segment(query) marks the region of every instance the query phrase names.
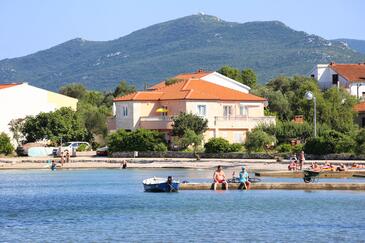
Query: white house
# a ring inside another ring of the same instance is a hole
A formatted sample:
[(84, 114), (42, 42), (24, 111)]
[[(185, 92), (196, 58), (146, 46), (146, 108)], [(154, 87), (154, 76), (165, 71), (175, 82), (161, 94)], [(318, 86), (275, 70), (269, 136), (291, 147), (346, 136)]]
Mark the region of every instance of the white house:
[(30, 115), (36, 115), (42, 112), (46, 112), (53, 111), (62, 107), (70, 107), (76, 111), (78, 99), (73, 98), (43, 89), (32, 86), (27, 83), (13, 83), (11, 84), (0, 84), (0, 132), (4, 132), (10, 134), (9, 127), (9, 123), (12, 119), (23, 118)]
[(343, 87), (348, 90), (350, 94), (358, 97), (359, 98), (365, 98), (365, 63), (351, 64), (338, 64), (333, 62), (329, 64), (319, 64), (314, 67), (310, 74), (312, 78), (316, 79), (321, 89), (327, 89), (333, 87)]

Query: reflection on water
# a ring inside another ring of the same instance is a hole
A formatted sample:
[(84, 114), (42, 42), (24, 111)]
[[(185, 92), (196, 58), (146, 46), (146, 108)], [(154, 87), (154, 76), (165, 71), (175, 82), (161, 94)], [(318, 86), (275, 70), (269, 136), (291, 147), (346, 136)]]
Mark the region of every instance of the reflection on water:
[[(226, 191), (222, 192), (206, 191), (182, 191), (178, 193), (166, 194), (144, 193), (141, 180), (153, 176), (174, 176), (192, 181), (209, 181), (213, 171), (186, 169), (173, 170), (163, 169), (129, 169), (127, 170), (76, 170), (51, 172), (47, 171), (0, 171), (0, 242), (50, 242), (54, 241), (81, 242), (119, 241), (126, 242), (136, 241), (155, 242), (174, 242), (229, 241), (270, 241), (279, 242), (300, 241), (313, 242), (344, 241), (360, 241), (365, 239), (365, 192), (323, 191)], [(284, 181), (280, 178), (264, 178), (265, 181)], [(324, 179), (320, 181), (334, 181), (339, 179)], [(299, 181), (294, 178), (286, 181)]]

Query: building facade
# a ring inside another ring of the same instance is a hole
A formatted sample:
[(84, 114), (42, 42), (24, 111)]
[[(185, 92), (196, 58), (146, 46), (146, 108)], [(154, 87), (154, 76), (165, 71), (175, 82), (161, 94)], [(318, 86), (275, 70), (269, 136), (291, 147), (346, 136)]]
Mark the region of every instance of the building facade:
[(78, 100), (64, 95), (42, 89), (32, 86), (27, 83), (19, 83), (17, 84), (0, 84), (0, 132), (4, 132), (10, 134), (9, 127), (9, 122), (14, 119), (23, 118), (27, 116), (36, 115), (42, 112), (46, 112), (53, 111), (62, 107), (70, 107), (76, 111)]
[(321, 89), (328, 89), (332, 87), (342, 87), (346, 89), (350, 94), (362, 99), (365, 98), (365, 63), (351, 64), (341, 64), (331, 63), (329, 64), (319, 64), (314, 67), (310, 74), (312, 78), (316, 79)]
[(201, 70), (195, 73), (183, 74), (174, 77), (172, 83), (164, 82), (159, 83), (145, 91), (141, 91), (114, 99), (115, 119), (115, 128), (122, 128), (128, 130), (134, 130), (138, 128), (142, 128), (161, 131), (166, 133), (166, 139), (171, 140), (172, 118), (183, 112), (195, 114), (208, 120), (208, 130), (205, 134), (205, 140), (214, 137), (222, 137), (233, 143), (241, 143), (245, 141), (247, 132), (263, 123), (268, 124), (275, 123), (275, 117), (264, 115), (264, 110), (267, 100), (249, 93), (249, 87), (215, 72), (205, 72)]

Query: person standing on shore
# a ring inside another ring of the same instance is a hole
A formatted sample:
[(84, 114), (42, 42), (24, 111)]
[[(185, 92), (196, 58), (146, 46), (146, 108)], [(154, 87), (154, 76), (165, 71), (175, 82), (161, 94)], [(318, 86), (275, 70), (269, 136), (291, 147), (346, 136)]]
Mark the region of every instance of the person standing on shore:
[(66, 156), (65, 154), (66, 159), (66, 163), (69, 163), (70, 161), (70, 155), (69, 151), (66, 151)]
[(220, 183), (225, 184), (225, 190), (228, 190), (228, 184), (226, 180), (225, 173), (223, 171), (221, 166), (219, 164), (217, 168), (218, 169), (214, 172), (213, 176), (214, 182), (214, 190), (216, 190), (217, 184)]
[(299, 168), (301, 171), (304, 165), (305, 159), (305, 155), (303, 150), (302, 150), (299, 157)]
[(61, 162), (62, 167), (63, 166), (65, 162), (64, 154), (62, 151), (60, 154), (61, 158), (60, 162)]

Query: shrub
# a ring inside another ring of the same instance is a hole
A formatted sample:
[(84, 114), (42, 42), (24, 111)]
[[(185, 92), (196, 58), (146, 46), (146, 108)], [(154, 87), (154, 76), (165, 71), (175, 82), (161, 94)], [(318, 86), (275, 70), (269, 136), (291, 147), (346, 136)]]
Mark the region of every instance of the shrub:
[(292, 147), (292, 153), (298, 154), (299, 153), (302, 151), (303, 151), (304, 148), (304, 144), (297, 144), (293, 146)]
[(365, 153), (365, 129), (361, 129), (357, 135), (356, 136), (356, 147), (355, 151), (357, 154), (361, 154)]
[(234, 143), (230, 145), (230, 152), (239, 152), (241, 151), (243, 147), (242, 144), (236, 143)]
[(277, 151), (283, 153), (287, 153), (292, 151), (292, 145), (285, 143), (286, 144), (282, 144), (278, 146), (277, 147)]
[(128, 132), (122, 129), (120, 129), (108, 136), (108, 146), (111, 152), (132, 151), (167, 151), (167, 147), (164, 138), (164, 134), (159, 132), (150, 130), (142, 129), (138, 129), (132, 132)]
[(4, 154), (7, 155), (12, 153), (14, 149), (14, 148), (11, 143), (10, 139), (8, 135), (4, 133), (0, 133), (0, 154)]
[(217, 138), (211, 138), (204, 146), (206, 154), (207, 153), (221, 153), (234, 152), (238, 152), (242, 149), (242, 145), (237, 143), (231, 144), (226, 139), (219, 137)]
[(221, 153), (230, 152), (230, 146), (229, 142), (225, 139), (220, 137), (216, 138), (212, 138), (204, 145), (205, 149), (205, 152), (210, 153)]
[(254, 129), (253, 131), (248, 133), (247, 135), (247, 139), (245, 145), (245, 146), (249, 153), (253, 152), (260, 152), (264, 151), (268, 152), (269, 148), (276, 143), (276, 138), (273, 136), (268, 134), (262, 130), (260, 129)]
[(335, 152), (335, 144), (331, 141), (322, 137), (315, 137), (317, 138), (312, 138), (307, 141), (304, 147), (304, 149), (305, 153), (319, 155), (330, 154)]

